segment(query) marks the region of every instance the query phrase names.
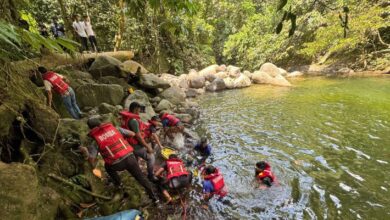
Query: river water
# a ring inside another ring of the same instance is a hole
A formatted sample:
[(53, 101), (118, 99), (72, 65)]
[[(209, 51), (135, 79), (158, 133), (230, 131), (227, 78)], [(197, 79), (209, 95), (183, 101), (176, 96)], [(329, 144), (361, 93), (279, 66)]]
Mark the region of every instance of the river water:
[[(224, 201), (211, 201), (209, 210), (216, 219), (374, 219), (390, 219), (390, 78), (358, 78), (348, 79), (315, 77), (293, 81), (294, 87), (286, 88), (258, 85), (244, 89), (226, 91), (219, 93), (209, 93), (200, 98), (199, 102), (202, 110), (199, 124), (196, 130), (208, 137), (213, 148), (213, 156), (210, 161), (223, 172), (230, 193)], [(261, 160), (269, 161), (280, 184), (262, 191), (254, 180), (254, 164)], [(192, 210), (192, 214), (201, 218), (203, 210)]]

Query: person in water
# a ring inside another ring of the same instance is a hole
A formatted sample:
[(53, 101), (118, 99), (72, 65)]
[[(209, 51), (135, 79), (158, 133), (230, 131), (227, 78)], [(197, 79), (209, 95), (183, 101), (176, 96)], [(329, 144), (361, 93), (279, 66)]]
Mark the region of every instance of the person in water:
[[(169, 159), (162, 164), (160, 169), (156, 171), (155, 176), (159, 177), (158, 185), (161, 191), (165, 197), (168, 203), (172, 202), (172, 198), (169, 193), (167, 189), (181, 189), (190, 185), (192, 181), (192, 173), (187, 170), (182, 160), (178, 158), (178, 156), (174, 154), (170, 154)], [(162, 175), (165, 173), (167, 175)]]
[(202, 158), (197, 163), (201, 165), (204, 164), (206, 160), (211, 154), (211, 147), (208, 143), (208, 141), (206, 137), (202, 137), (200, 143), (199, 143), (195, 145), (194, 150), (199, 153), (199, 154)]
[(159, 116), (164, 130), (165, 136), (172, 138), (174, 133), (184, 132), (184, 127), (181, 121), (176, 117), (167, 113), (160, 113), (160, 115)]
[(261, 161), (256, 163), (255, 174), (257, 180), (263, 185), (270, 187), (273, 185), (275, 178), (271, 170), (271, 166), (266, 162), (265, 161)]
[(219, 198), (222, 198), (227, 195), (227, 188), (224, 182), (224, 179), (218, 168), (216, 168), (212, 165), (208, 165), (202, 170), (203, 181), (202, 186), (203, 184), (203, 196), (206, 201), (210, 199), (215, 195), (219, 196)]

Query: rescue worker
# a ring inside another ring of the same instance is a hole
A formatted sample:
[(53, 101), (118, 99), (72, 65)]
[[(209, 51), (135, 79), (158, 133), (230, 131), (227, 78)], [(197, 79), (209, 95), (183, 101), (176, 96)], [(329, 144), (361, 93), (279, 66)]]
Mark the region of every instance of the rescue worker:
[(203, 169), (202, 174), (204, 180), (203, 181), (203, 189), (204, 199), (208, 201), (210, 199), (214, 196), (212, 195), (218, 195), (220, 199), (227, 195), (227, 188), (224, 182), (224, 179), (222, 175), (218, 169), (211, 165), (208, 165)]
[(267, 187), (271, 187), (274, 182), (275, 178), (271, 170), (271, 166), (266, 162), (265, 161), (261, 161), (256, 163), (255, 173), (256, 179), (260, 181), (260, 183), (267, 186)]
[[(166, 199), (169, 204), (172, 200), (172, 199), (167, 189), (180, 189), (186, 187), (190, 185), (192, 181), (192, 173), (187, 170), (182, 160), (178, 158), (178, 156), (172, 153), (167, 161), (162, 164), (160, 169), (156, 171), (155, 175), (160, 178), (158, 183), (159, 187)], [(167, 174), (164, 177), (163, 173)]]
[(168, 137), (172, 138), (174, 133), (182, 132), (184, 131), (184, 127), (180, 120), (176, 117), (167, 113), (160, 113), (160, 115), (159, 116), (164, 130), (165, 136), (170, 136)]
[(201, 158), (201, 159), (197, 161), (199, 165), (200, 165), (204, 164), (206, 160), (211, 154), (211, 147), (208, 143), (208, 141), (206, 137), (202, 137), (200, 143), (199, 143), (195, 145), (194, 150), (200, 154)]
[(138, 160), (138, 158), (144, 159), (147, 163), (147, 171), (149, 180), (154, 181), (158, 180), (154, 175), (153, 168), (154, 170), (155, 158), (154, 151), (151, 145), (145, 141), (145, 131), (147, 126), (140, 118), (139, 114), (144, 107), (137, 102), (132, 102), (129, 107), (129, 111), (124, 111), (120, 112), (121, 118), (121, 127), (129, 130), (135, 133), (135, 135), (126, 139), (134, 148), (134, 154)]
[(163, 147), (160, 140), (158, 134), (157, 136), (158, 126), (158, 116), (153, 116), (146, 124), (145, 134), (145, 138), (146, 142), (153, 144), (157, 144), (160, 148), (161, 149), (163, 149)]
[[(89, 152), (89, 160), (92, 166), (96, 167), (96, 158), (98, 151), (102, 156), (105, 163), (105, 169), (113, 181), (116, 186), (121, 186), (121, 181), (117, 172), (126, 170), (142, 185), (149, 196), (154, 202), (158, 202), (158, 198), (152, 189), (152, 185), (143, 174), (133, 153), (133, 148), (124, 138), (118, 129), (117, 129), (110, 123), (102, 123), (98, 117), (92, 117), (87, 122), (88, 126), (90, 129), (89, 136), (95, 140), (96, 145), (89, 146), (88, 150)], [(122, 129), (120, 130), (127, 136), (134, 136), (133, 132)]]
[(67, 110), (73, 118), (77, 119), (81, 118), (82, 113), (79, 108), (77, 103), (74, 90), (66, 83), (67, 79), (63, 76), (59, 74), (52, 71), (48, 71), (45, 67), (41, 66), (37, 69), (42, 75), (43, 80), (46, 92), (48, 96), (47, 103), (49, 107), (51, 107), (52, 101), (52, 89), (61, 96), (64, 104)]

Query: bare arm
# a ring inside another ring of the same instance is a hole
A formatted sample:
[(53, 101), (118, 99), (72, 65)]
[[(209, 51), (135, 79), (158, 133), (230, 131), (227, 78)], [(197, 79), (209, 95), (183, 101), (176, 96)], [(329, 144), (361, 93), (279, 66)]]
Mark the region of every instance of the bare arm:
[(155, 172), (155, 176), (159, 176), (164, 172), (164, 168), (161, 167), (160, 169)]
[(152, 137), (153, 139), (162, 150), (163, 148), (163, 147), (161, 143), (157, 134), (156, 133), (152, 133)]

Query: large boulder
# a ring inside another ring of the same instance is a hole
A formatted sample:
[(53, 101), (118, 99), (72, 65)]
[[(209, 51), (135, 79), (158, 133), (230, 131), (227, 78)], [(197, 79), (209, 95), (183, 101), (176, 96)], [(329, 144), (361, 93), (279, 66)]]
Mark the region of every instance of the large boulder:
[(188, 76), (187, 74), (183, 74), (179, 76), (179, 83), (178, 85), (180, 88), (187, 89), (189, 88)]
[(174, 105), (172, 103), (165, 99), (162, 99), (159, 103), (155, 109), (157, 112), (168, 111), (172, 110), (174, 107)]
[(160, 88), (165, 89), (170, 87), (170, 84), (166, 81), (165, 81), (158, 77), (154, 74), (143, 74), (140, 76), (140, 80), (139, 83), (142, 87), (150, 89), (155, 89)]
[(277, 75), (277, 76), (273, 78), (270, 84), (278, 86), (288, 86), (286, 87), (292, 86), (290, 82), (285, 79), (282, 75)]
[(173, 86), (165, 90), (161, 93), (159, 95), (160, 97), (169, 101), (173, 104), (176, 105), (180, 104), (184, 102), (185, 102), (186, 95), (180, 88), (176, 86)]
[(136, 74), (138, 69), (139, 67), (140, 69), (140, 73), (143, 74), (147, 74), (149, 71), (140, 64), (137, 62), (132, 60), (128, 60), (128, 61), (123, 62), (120, 67), (125, 72), (129, 74)]
[(187, 98), (195, 98), (198, 94), (197, 90), (195, 89), (190, 88), (186, 90), (185, 93)]
[(89, 72), (94, 76), (92, 77), (98, 78), (104, 76), (108, 76), (123, 77), (126, 75), (121, 69), (121, 61), (120, 61), (115, 58), (109, 56), (105, 56), (103, 55), (98, 57), (97, 57), (89, 69)]
[[(18, 163), (6, 164), (0, 161), (0, 198), (0, 207), (1, 219), (39, 219), (38, 215), (41, 211), (38, 207), (41, 201), (38, 178), (35, 169), (31, 166)], [(46, 219), (54, 219), (54, 216), (45, 216)]]
[(52, 142), (56, 132), (58, 126), (59, 120), (59, 115), (54, 111), (46, 106), (39, 103), (38, 102), (28, 101), (27, 107), (28, 117), (30, 122), (30, 126), (37, 132), (38, 132), (39, 137), (44, 138), (46, 143), (50, 143)]
[(196, 88), (194, 89), (203, 88), (205, 85), (205, 77), (201, 76), (198, 76), (191, 78), (189, 83), (191, 88)]
[(124, 90), (128, 90), (129, 87), (131, 87), (124, 78), (119, 78), (112, 76), (106, 76), (98, 79), (98, 82), (102, 84), (116, 84), (122, 86), (122, 87)]
[(226, 65), (223, 64), (223, 65), (218, 66), (216, 69), (217, 72), (225, 72), (227, 69)]
[(99, 105), (104, 102), (112, 105), (116, 105), (120, 104), (124, 96), (124, 91), (122, 86), (114, 84), (86, 84), (81, 86), (76, 89), (77, 100), (80, 107), (95, 107)]
[(179, 77), (176, 76), (171, 74), (165, 73), (163, 73), (160, 77), (160, 79), (169, 83), (171, 85), (169, 86), (174, 86), (179, 87), (180, 81)]
[(225, 83), (223, 79), (218, 78), (216, 79), (210, 84), (206, 87), (206, 90), (211, 92), (220, 91), (226, 89), (226, 87)]
[(235, 88), (235, 84), (234, 83), (235, 79), (230, 77), (226, 78), (223, 79), (226, 86), (226, 88), (231, 89)]
[(294, 72), (287, 74), (286, 78), (290, 78), (299, 77), (305, 75), (301, 72), (299, 71), (294, 71)]
[(236, 78), (238, 78), (240, 75), (240, 68), (235, 66), (229, 65), (227, 68), (227, 70), (229, 77)]
[(249, 87), (251, 85), (251, 81), (250, 78), (243, 74), (240, 74), (240, 76), (234, 80), (234, 88), (238, 88)]
[(253, 75), (251, 72), (246, 70), (246, 71), (243, 72), (244, 75), (251, 79), (252, 79), (252, 75)]
[(98, 110), (100, 114), (106, 114), (111, 113), (115, 114), (119, 112), (118, 108), (112, 105), (106, 103), (102, 103), (98, 106)]
[(276, 76), (281, 74), (281, 73), (278, 67), (275, 65), (271, 63), (266, 63), (261, 66), (260, 71), (267, 73), (268, 75), (272, 77), (276, 77)]
[(193, 117), (189, 114), (175, 114), (175, 116), (179, 119), (181, 120), (179, 121), (186, 123), (191, 123), (193, 119)]
[(268, 73), (260, 71), (255, 71), (252, 75), (252, 79), (253, 83), (258, 84), (267, 84), (271, 83), (272, 79), (273, 79)]
[(217, 73), (217, 69), (220, 67), (217, 65), (213, 65), (209, 66), (205, 68), (198, 72), (199, 76), (203, 76), (207, 81), (211, 82), (216, 78), (215, 75)]
[(280, 73), (282, 76), (286, 76), (288, 73), (285, 69), (281, 68), (278, 68)]
[(217, 78), (224, 79), (228, 77), (229, 77), (229, 76), (228, 72), (222, 71), (223, 72), (219, 72), (215, 75)]
[(147, 95), (147, 94), (140, 90), (135, 90), (134, 93), (131, 94), (125, 99), (124, 104), (124, 109), (128, 110), (131, 103), (133, 102), (137, 102), (145, 106), (145, 113), (141, 113), (140, 116), (142, 120), (146, 121), (156, 114), (151, 104)]

